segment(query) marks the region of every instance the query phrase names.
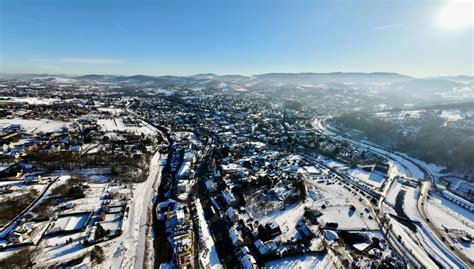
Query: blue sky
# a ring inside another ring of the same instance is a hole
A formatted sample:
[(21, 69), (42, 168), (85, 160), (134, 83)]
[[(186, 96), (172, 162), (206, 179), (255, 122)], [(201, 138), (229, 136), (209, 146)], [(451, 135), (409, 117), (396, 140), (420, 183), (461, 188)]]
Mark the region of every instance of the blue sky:
[[(440, 15), (451, 3), (443, 1), (385, 1), (381, 0), (365, 1), (350, 0), (344, 1), (239, 1), (235, 0), (191, 1), (178, 0), (160, 1), (140, 1), (14, 0), (0, 0), (0, 73), (116, 74), (183, 75), (212, 72), (219, 74), (253, 74), (271, 72), (317, 72), (350, 71), (370, 72), (375, 71), (397, 72), (417, 76), (473, 74), (473, 50), (472, 1), (456, 2), (457, 8), (440, 19)], [(471, 22), (457, 23), (462, 16), (467, 17)]]

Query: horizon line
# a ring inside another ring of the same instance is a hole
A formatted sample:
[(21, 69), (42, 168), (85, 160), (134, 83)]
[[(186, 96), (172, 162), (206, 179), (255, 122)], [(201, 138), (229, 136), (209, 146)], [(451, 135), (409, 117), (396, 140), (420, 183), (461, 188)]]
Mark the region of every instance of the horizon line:
[(474, 74), (449, 74), (441, 75), (419, 76), (415, 76), (403, 73), (394, 72), (378, 71), (367, 72), (353, 71), (332, 71), (330, 72), (274, 72), (258, 73), (250, 75), (246, 75), (235, 73), (219, 74), (211, 72), (196, 73), (188, 75), (180, 75), (166, 74), (158, 75), (142, 74), (138, 73), (134, 74), (116, 74), (94, 73), (73, 74), (55, 73), (32, 73), (28, 72), (16, 73), (12, 73), (0, 72), (1, 77), (2, 76), (12, 75), (16, 76), (27, 75), (50, 76), (62, 76), (70, 78), (75, 77), (91, 75), (110, 76), (122, 76), (126, 77), (139, 76), (162, 77), (170, 76), (179, 77), (191, 77), (201, 75), (229, 76), (239, 76), (250, 77), (268, 74), (338, 74), (336, 73), (345, 74), (394, 74), (399, 75), (406, 76), (417, 79), (443, 77), (474, 77)]

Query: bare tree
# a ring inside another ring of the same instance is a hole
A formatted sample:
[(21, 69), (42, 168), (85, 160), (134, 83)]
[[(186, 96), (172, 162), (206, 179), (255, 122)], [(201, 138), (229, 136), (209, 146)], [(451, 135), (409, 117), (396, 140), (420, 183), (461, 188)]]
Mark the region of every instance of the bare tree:
[(0, 268), (21, 268), (19, 269), (33, 268), (41, 250), (38, 246), (33, 246), (35, 247), (28, 247), (14, 253), (10, 256), (0, 261)]

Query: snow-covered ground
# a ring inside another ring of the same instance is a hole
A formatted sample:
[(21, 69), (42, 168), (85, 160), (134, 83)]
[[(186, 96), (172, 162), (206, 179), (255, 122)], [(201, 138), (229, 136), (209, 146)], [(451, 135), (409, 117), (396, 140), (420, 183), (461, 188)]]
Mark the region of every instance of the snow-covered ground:
[(392, 233), (397, 237), (402, 239), (401, 243), (407, 251), (419, 261), (424, 267), (429, 268), (439, 268), (431, 259), (426, 251), (420, 247), (420, 244), (416, 236), (414, 236), (414, 233), (405, 226), (392, 218), (390, 221)]
[(397, 196), (400, 191), (402, 187), (402, 184), (400, 180), (399, 179), (395, 179), (390, 187), (390, 188), (387, 193), (385, 198), (385, 202), (389, 204), (390, 206), (394, 207), (395, 205)]
[[(280, 227), (283, 233), (280, 237), (283, 240), (290, 240), (297, 236), (297, 232), (295, 228), (296, 224), (303, 216), (305, 207), (318, 209), (324, 214), (318, 219), (328, 222), (335, 222), (339, 224), (338, 229), (347, 230), (374, 230), (378, 229), (378, 225), (371, 214), (370, 210), (367, 212), (366, 208), (371, 208), (367, 200), (348, 187), (344, 188), (345, 185), (339, 185), (339, 181), (332, 179), (317, 184), (317, 180), (308, 180), (308, 189), (315, 193), (315, 195), (308, 195), (308, 199), (303, 203), (289, 205), (279, 210), (275, 210), (263, 215), (258, 218), (260, 223), (267, 223), (274, 220)], [(355, 210), (350, 209), (351, 205), (354, 206)], [(321, 209), (322, 204), (327, 208)]]
[(68, 231), (78, 229), (80, 229), (84, 227), (86, 223), (88, 218), (88, 214), (82, 214), (80, 215), (68, 216), (60, 217), (56, 220), (54, 224), (54, 228), (57, 228), (63, 231)]
[(268, 268), (280, 269), (295, 268), (333, 268), (333, 265), (327, 255), (321, 254), (306, 254), (302, 255), (291, 257), (274, 260), (265, 263), (265, 267)]
[(11, 102), (21, 103), (25, 103), (33, 105), (49, 105), (54, 103), (55, 102), (59, 102), (62, 100), (55, 98), (48, 98), (30, 97), (10, 97), (10, 99), (8, 99), (0, 98), (0, 103)]
[(368, 172), (358, 168), (354, 169), (348, 170), (348, 174), (353, 178), (361, 181), (370, 186), (380, 188), (382, 185), (385, 179), (383, 175), (379, 173), (375, 172)]
[(205, 247), (208, 251), (204, 253), (200, 252), (199, 257), (203, 262), (203, 264), (208, 264), (211, 269), (218, 269), (223, 267), (218, 256), (214, 241), (211, 234), (209, 227), (205, 219), (203, 209), (199, 198), (196, 202), (196, 208), (198, 216), (199, 221), (199, 225), (201, 229), (202, 235), (203, 247)]
[[(387, 194), (388, 198), (387, 203), (393, 203), (397, 193), (401, 190), (406, 190), (403, 203), (403, 210), (410, 219), (415, 221), (419, 221), (418, 228), (416, 233), (409, 231), (406, 227), (394, 220), (392, 220), (394, 230), (396, 235), (404, 238), (404, 246), (410, 251), (412, 255), (418, 258), (427, 267), (436, 266), (431, 259), (434, 259), (445, 267), (457, 267), (462, 265), (458, 258), (442, 243), (440, 239), (433, 234), (429, 229), (425, 220), (418, 210), (418, 205), (420, 189), (408, 186), (401, 186), (397, 192), (398, 185), (396, 181), (392, 185), (393, 190), (389, 190)], [(430, 165), (401, 153), (394, 153), (368, 141), (359, 141), (340, 136), (333, 131), (328, 129), (320, 120), (313, 121), (313, 127), (327, 134), (349, 142), (361, 148), (366, 149), (383, 156), (392, 161), (392, 170), (394, 166), (394, 163), (398, 164), (389, 176), (392, 178), (401, 172), (416, 180), (420, 181), (424, 179), (425, 175), (420, 166), (436, 177), (440, 174), (440, 167)]]
[[(445, 229), (462, 231), (474, 236), (474, 213), (471, 212), (455, 204), (441, 196), (434, 194), (433, 193), (428, 200), (426, 208), (430, 215), (433, 223), (438, 229), (443, 231)], [(457, 241), (453, 241), (454, 245), (464, 253), (468, 257), (474, 257), (474, 245), (467, 243), (461, 243)]]
[(70, 122), (64, 122), (45, 119), (32, 120), (28, 119), (14, 118), (12, 119), (0, 119), (0, 128), (4, 128), (9, 126), (12, 124), (19, 124), (29, 133), (49, 132), (53, 132), (59, 130), (63, 127), (68, 127), (70, 124)]
[(158, 185), (161, 177), (162, 162), (167, 156), (156, 152), (150, 160), (150, 170), (146, 181), (139, 183), (133, 184), (133, 201), (129, 206), (128, 216), (125, 217), (122, 228), (123, 234), (119, 239), (109, 243), (104, 251), (110, 254), (102, 266), (105, 268), (142, 268), (144, 263), (146, 240), (147, 216), (147, 212), (151, 204), (154, 191), (153, 185)]
[(104, 131), (110, 132), (119, 131), (128, 132), (140, 135), (141, 134), (148, 135), (152, 135), (157, 134), (155, 130), (151, 129), (149, 125), (146, 125), (142, 122), (139, 123), (138, 126), (128, 126), (124, 123), (122, 118), (117, 118), (113, 119), (99, 119), (97, 120), (97, 124), (102, 127)]

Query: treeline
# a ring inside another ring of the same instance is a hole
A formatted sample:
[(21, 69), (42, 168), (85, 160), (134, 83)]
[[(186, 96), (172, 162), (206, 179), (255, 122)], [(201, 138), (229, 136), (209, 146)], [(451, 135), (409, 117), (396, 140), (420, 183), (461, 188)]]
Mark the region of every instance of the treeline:
[(414, 132), (407, 132), (407, 128), (394, 122), (386, 121), (380, 118), (375, 117), (368, 113), (353, 113), (342, 115), (334, 119), (336, 124), (347, 128), (359, 130), (366, 134), (368, 139), (379, 144), (410, 155), (429, 163), (433, 163), (446, 166), (449, 171), (454, 171), (474, 175), (474, 130), (459, 129), (443, 126), (443, 119), (431, 118), (426, 120), (420, 119), (414, 124), (409, 125), (417, 130)]
[(105, 168), (110, 169), (110, 175), (126, 182), (138, 182), (146, 179), (147, 159), (149, 158), (149, 154), (145, 154), (133, 157), (122, 154), (110, 154), (106, 153), (96, 154), (83, 154), (72, 152), (64, 152), (51, 152), (42, 154), (36, 153), (30, 154), (27, 158), (28, 161), (36, 165), (40, 168), (48, 171), (63, 170), (70, 170), (94, 168)]

